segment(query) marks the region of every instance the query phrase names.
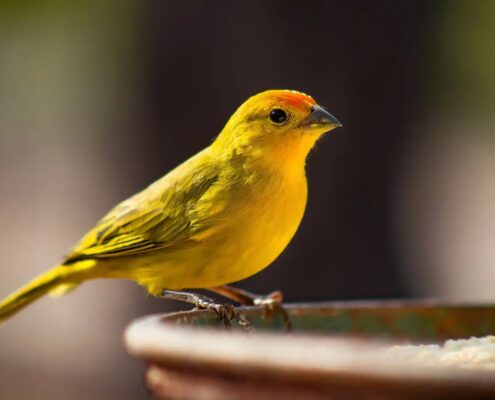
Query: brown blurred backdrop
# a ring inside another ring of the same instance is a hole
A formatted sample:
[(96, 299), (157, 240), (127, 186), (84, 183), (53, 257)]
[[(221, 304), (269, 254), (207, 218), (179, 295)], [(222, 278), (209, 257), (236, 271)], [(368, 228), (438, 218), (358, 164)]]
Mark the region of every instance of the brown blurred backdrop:
[[(495, 2), (489, 1), (212, 1), (83, 1), (76, 4), (59, 0), (41, 2), (4, 0), (0, 4), (0, 291), (1, 297), (57, 262), (63, 253), (114, 204), (142, 188), (211, 142), (235, 108), (249, 96), (267, 88), (291, 88), (309, 93), (341, 120), (345, 126), (322, 140), (308, 159), (309, 203), (304, 222), (289, 248), (270, 268), (238, 285), (259, 292), (283, 289), (288, 301), (426, 296), (473, 300), (493, 300), (495, 209), (495, 145), (493, 104), (495, 99)], [(0, 399), (148, 399), (141, 382), (141, 367), (125, 355), (120, 338), (125, 325), (137, 316), (177, 308), (178, 304), (147, 298), (142, 288), (124, 281), (92, 281), (61, 300), (43, 299), (0, 327)]]

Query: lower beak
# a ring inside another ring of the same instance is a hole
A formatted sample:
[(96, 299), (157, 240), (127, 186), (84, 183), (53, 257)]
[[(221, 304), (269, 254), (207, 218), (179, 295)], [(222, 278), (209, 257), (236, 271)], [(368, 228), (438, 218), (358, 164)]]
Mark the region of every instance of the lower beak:
[(317, 105), (312, 106), (310, 115), (304, 120), (301, 126), (311, 128), (326, 128), (326, 131), (330, 131), (337, 128), (343, 125), (332, 115), (328, 111)]

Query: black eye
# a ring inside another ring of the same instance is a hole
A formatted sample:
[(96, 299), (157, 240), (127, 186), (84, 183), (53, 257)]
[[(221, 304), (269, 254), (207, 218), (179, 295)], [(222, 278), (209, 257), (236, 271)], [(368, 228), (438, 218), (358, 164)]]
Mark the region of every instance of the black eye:
[(287, 120), (287, 115), (285, 111), (281, 109), (275, 109), (271, 111), (269, 115), (270, 120), (275, 123), (280, 124)]

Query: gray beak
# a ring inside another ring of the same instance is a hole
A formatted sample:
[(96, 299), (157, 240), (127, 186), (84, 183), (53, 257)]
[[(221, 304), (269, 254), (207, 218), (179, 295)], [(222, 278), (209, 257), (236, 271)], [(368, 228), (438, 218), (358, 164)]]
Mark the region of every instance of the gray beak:
[(342, 126), (342, 124), (332, 115), (327, 111), (318, 105), (314, 105), (311, 109), (311, 113), (303, 122), (302, 126), (319, 127), (323, 127), (327, 126), (329, 129), (327, 130), (332, 130)]

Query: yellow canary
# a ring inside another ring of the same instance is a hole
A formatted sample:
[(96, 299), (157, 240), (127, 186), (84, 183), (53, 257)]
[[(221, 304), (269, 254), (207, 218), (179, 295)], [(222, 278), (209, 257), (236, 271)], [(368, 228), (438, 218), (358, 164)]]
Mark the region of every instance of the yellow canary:
[(341, 125), (334, 117), (315, 103), (313, 98), (303, 93), (287, 90), (269, 90), (251, 97), (233, 114), (215, 141), (209, 146), (139, 193), (117, 205), (74, 247), (61, 264), (43, 274), (5, 299), (0, 304), (0, 320), (4, 319), (45, 294), (62, 295), (87, 280), (98, 278), (121, 278), (133, 280), (144, 287), (153, 295), (189, 301), (198, 306), (209, 308), (209, 298), (174, 291), (182, 289), (202, 288), (211, 290), (242, 302), (252, 300), (249, 293), (223, 285), (247, 278), (268, 266), (286, 247), (295, 233), (303, 216), (307, 199), (307, 184), (305, 172), (305, 159), (319, 136)]

